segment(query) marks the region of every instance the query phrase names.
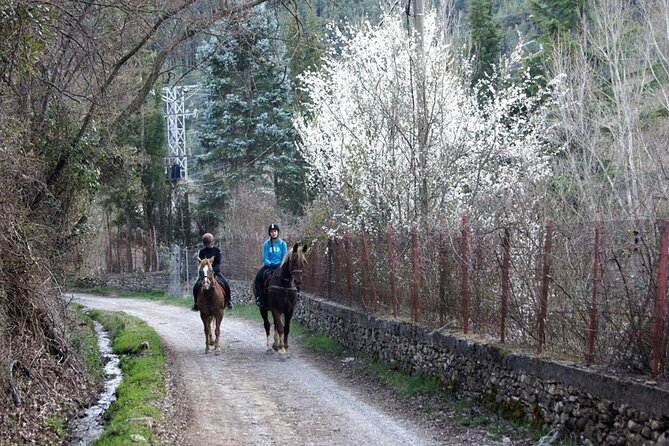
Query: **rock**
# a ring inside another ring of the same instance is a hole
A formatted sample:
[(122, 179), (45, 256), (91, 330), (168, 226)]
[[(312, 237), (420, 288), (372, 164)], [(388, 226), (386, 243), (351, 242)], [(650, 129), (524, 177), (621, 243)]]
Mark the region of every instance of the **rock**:
[(558, 428), (554, 428), (556, 429), (551, 430), (548, 434), (540, 438), (539, 443), (538, 441), (537, 446), (549, 446), (558, 444), (562, 437), (561, 430)]
[(658, 438), (655, 446), (669, 446), (669, 431), (667, 431), (662, 434)]
[(135, 443), (148, 443), (148, 442), (144, 436), (137, 434), (131, 434), (130, 436), (130, 440)]

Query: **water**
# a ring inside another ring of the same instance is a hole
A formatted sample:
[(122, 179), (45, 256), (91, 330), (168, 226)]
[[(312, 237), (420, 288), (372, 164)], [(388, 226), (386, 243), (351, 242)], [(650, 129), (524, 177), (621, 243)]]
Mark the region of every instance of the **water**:
[(104, 388), (99, 397), (98, 402), (87, 409), (83, 415), (72, 422), (69, 427), (70, 432), (69, 437), (68, 446), (89, 446), (100, 437), (104, 429), (102, 422), (102, 418), (109, 407), (115, 399), (115, 392), (122, 379), (122, 375), (119, 365), (120, 358), (112, 352), (111, 342), (106, 332), (101, 324), (96, 321), (93, 321), (100, 351), (105, 363)]

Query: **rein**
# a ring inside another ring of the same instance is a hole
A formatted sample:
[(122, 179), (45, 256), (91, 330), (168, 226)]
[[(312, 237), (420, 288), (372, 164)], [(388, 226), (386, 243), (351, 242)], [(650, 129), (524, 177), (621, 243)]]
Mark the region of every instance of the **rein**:
[(268, 287), (271, 289), (278, 289), (286, 291), (300, 291), (295, 287), (286, 287), (278, 285), (272, 285)]

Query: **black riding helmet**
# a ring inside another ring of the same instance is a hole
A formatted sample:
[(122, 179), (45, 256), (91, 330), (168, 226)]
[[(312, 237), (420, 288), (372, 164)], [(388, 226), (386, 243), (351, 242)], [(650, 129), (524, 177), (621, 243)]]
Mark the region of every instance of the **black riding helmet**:
[(268, 230), (268, 234), (273, 230), (277, 230), (277, 233), (280, 233), (280, 230), (278, 225), (273, 223), (269, 225)]

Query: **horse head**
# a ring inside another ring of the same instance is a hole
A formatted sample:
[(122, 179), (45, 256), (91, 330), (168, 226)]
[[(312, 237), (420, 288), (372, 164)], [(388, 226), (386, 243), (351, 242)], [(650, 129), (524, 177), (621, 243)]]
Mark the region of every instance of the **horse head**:
[(287, 256), (289, 272), (292, 279), (292, 283), (299, 292), (303, 279), (303, 268), (306, 263), (305, 254), (308, 248), (306, 244), (300, 250), (299, 244), (295, 242), (295, 244)]
[(210, 289), (210, 287), (214, 286), (214, 275), (213, 266), (214, 257), (202, 259), (198, 258), (198, 272), (201, 282), (202, 289), (206, 291)]

